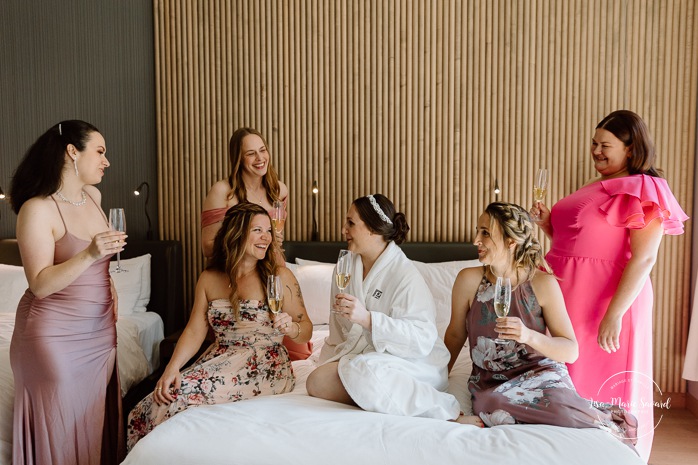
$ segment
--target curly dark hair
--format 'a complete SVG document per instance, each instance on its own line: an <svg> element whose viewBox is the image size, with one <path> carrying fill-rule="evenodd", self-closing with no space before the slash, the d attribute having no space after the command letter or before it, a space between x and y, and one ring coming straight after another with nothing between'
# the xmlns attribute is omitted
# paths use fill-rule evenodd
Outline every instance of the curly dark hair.
<svg viewBox="0 0 698 465"><path fill-rule="evenodd" d="M10 188L10 201L14 212L18 213L24 203L34 197L47 197L60 189L62 172L66 162L65 156L68 145L72 145L79 151L83 151L90 137L93 132L100 132L95 126L80 120L67 120L56 124L50 128L35 141L25 154L13 175Z"/></svg>

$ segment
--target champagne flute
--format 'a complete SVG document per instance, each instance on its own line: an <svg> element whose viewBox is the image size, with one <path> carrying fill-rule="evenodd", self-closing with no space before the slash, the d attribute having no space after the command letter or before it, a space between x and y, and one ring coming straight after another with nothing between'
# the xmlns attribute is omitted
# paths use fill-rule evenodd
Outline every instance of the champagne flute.
<svg viewBox="0 0 698 465"><path fill-rule="evenodd" d="M126 224L124 210L123 208L111 208L109 212L109 222L113 230L121 232L126 232ZM120 252L117 252L117 265L113 272L114 273L119 273L129 271L120 266Z"/></svg>
<svg viewBox="0 0 698 465"><path fill-rule="evenodd" d="M494 307L497 317L502 318L508 315L511 299L511 283L509 278L498 277L495 286ZM494 343L500 344L507 343L507 340L496 338Z"/></svg>
<svg viewBox="0 0 698 465"><path fill-rule="evenodd" d="M539 168L536 173L534 184L534 201L538 207L544 199L547 191L548 179L548 174L547 169L543 168ZM540 221L540 214L532 216L533 221Z"/></svg>
<svg viewBox="0 0 698 465"><path fill-rule="evenodd" d="M280 276L276 275L269 275L267 281L267 300L271 311L274 315L278 315L281 312L283 304L283 284ZM274 334L279 335L284 334L277 329L274 329Z"/></svg>
<svg viewBox="0 0 698 465"><path fill-rule="evenodd" d="M276 233L281 233L284 227L285 219L285 212L283 202L277 200L273 202L271 216L272 224L274 229Z"/></svg>
<svg viewBox="0 0 698 465"><path fill-rule="evenodd" d="M335 282L341 293L344 292L350 282L353 260L353 255L349 250L343 249L339 251L339 255L335 269ZM333 310L334 313L342 313L335 311Z"/></svg>

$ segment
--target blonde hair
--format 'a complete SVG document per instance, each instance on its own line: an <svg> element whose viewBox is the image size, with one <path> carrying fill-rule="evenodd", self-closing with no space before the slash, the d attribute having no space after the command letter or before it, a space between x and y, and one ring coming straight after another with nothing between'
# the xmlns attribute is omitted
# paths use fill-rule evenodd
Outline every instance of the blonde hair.
<svg viewBox="0 0 698 465"><path fill-rule="evenodd" d="M545 260L541 244L533 233L533 223L528 212L520 206L515 204L502 202L495 202L488 205L485 211L490 217L490 229L493 230L495 223L501 232L504 241L509 240L515 244L512 261L518 277L519 270L524 270L526 274L526 280L530 280L541 267L551 276L554 272Z"/></svg>

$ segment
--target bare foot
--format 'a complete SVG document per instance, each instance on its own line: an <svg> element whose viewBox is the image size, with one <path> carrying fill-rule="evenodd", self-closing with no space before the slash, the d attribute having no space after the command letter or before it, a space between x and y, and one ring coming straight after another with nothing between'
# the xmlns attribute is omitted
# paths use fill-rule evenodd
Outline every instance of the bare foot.
<svg viewBox="0 0 698 465"><path fill-rule="evenodd" d="M466 415L461 412L458 418L452 421L462 424L473 425L484 429L484 424L480 417L473 415Z"/></svg>

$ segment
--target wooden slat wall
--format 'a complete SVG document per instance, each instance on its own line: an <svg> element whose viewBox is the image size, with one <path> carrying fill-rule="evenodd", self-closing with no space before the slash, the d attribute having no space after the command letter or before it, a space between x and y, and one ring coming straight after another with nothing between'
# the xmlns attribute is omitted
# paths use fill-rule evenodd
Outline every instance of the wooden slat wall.
<svg viewBox="0 0 698 465"><path fill-rule="evenodd" d="M160 224L162 237L181 239L185 244L188 300L201 267L199 218L202 202L212 182L228 176L227 142L234 129L245 124L258 128L268 138L275 165L291 191L286 238L305 241L311 234L311 182L319 180L318 221L321 240L339 240L342 218L352 198L379 191L391 198L412 223L411 241L471 241L478 214L495 196L492 190L497 179L504 200L531 205L533 171L543 165L551 171L550 204L573 191L594 174L587 147L595 125L609 111L625 107L640 113L650 125L658 148L659 162L684 210L692 212L697 90L696 6L692 0L661 0L379 1L242 0L216 1L154 0L156 47ZM656 287L655 326L655 378L663 390L685 392L680 375L688 323L690 228L687 235L665 238L652 277Z"/></svg>

